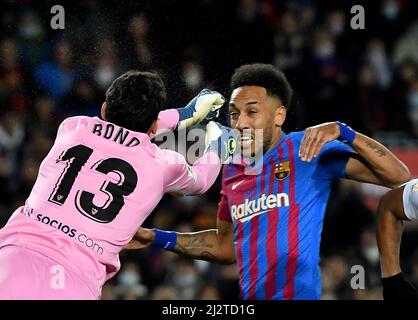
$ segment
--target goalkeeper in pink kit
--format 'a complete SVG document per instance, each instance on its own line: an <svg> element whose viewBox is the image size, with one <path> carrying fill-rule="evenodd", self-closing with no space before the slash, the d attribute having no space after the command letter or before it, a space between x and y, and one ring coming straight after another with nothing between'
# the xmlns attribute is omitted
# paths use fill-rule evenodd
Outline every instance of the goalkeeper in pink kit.
<svg viewBox="0 0 418 320"><path fill-rule="evenodd" d="M4 228L0 230L0 299L100 299L102 285L117 273L120 267L119 252L129 242L143 222L156 206L165 192L174 192L180 194L200 194L209 189L216 179L221 167L221 159L228 155L219 142L231 136L231 130L211 121L206 128L206 152L193 166L189 166L183 157L176 152L160 149L150 141L151 137L164 130L173 130L196 124L210 114L216 113L225 101L218 92L204 90L184 108L164 110L166 94L164 84L158 75L146 72L129 71L115 80L106 93L106 101L102 107L102 118L81 116L66 119L59 127L54 145L40 166L37 180L25 204L15 211Z"/></svg>

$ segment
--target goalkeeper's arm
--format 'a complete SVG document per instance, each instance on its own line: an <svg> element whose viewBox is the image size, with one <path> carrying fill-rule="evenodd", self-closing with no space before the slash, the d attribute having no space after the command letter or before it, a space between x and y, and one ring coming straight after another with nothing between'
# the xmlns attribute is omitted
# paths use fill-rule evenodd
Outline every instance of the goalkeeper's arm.
<svg viewBox="0 0 418 320"><path fill-rule="evenodd" d="M207 89L204 89L184 107L176 109L168 109L160 112L158 116L158 123L156 133L156 135L169 131L173 131L179 129L183 129L197 124L204 120L214 120L219 114L221 108L225 101L224 97L218 92Z"/></svg>
<svg viewBox="0 0 418 320"><path fill-rule="evenodd" d="M164 170L165 192L187 195L196 194L202 194L208 190L215 181L222 164L230 163L234 154L236 142L234 133L231 128L225 127L216 122L212 121L206 125L205 143L206 147L205 152L202 157L197 160L192 166L189 166L183 156L173 151L166 150L160 151L165 153L164 157L167 161L163 167Z"/></svg>

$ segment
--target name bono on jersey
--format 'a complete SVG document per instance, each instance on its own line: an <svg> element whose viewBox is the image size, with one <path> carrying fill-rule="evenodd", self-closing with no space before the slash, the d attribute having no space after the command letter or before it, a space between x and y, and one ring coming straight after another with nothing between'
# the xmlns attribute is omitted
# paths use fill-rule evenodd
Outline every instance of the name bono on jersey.
<svg viewBox="0 0 418 320"><path fill-rule="evenodd" d="M92 129L92 133L97 135L105 139L114 141L114 142L118 143L127 147L133 147L139 145L141 141L137 137L133 136L131 132L123 127L119 127L113 124L109 123L103 125L100 123L96 123Z"/></svg>

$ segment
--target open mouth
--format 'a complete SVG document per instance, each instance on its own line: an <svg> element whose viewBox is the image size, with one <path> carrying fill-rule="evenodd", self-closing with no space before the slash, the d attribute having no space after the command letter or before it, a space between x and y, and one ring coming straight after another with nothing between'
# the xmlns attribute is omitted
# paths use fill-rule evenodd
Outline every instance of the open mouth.
<svg viewBox="0 0 418 320"><path fill-rule="evenodd" d="M254 140L255 139L251 136L245 135L247 136L241 136L239 141L242 146L242 147L247 148L251 146Z"/></svg>

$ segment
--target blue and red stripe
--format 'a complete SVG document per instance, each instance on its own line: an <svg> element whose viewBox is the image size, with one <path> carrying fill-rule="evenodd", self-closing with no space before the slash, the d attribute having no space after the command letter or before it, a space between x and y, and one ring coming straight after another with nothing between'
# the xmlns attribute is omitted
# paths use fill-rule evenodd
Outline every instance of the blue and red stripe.
<svg viewBox="0 0 418 320"><path fill-rule="evenodd" d="M277 291L273 299L283 299L283 289L286 283L286 269L288 258L287 254L288 244L288 232L287 227L288 223L289 207L287 206L282 206L278 212L279 216L279 222L277 231L278 237L277 236L278 258L277 264L276 285ZM289 176L277 183L275 187L275 192L282 194L285 190L287 195L288 193L290 183L289 182L290 179ZM282 149L277 153L278 163L289 160L283 156L288 150L285 144Z"/></svg>
<svg viewBox="0 0 418 320"><path fill-rule="evenodd" d="M277 284L276 280L277 272L278 264L277 266L278 256L278 252L279 248L277 239L278 239L279 210L279 207L270 211L268 215L268 229L269 231L266 235L267 240L266 243L267 261L268 268L267 275L265 285L266 299L269 300L273 299L277 292ZM273 172L270 177L269 190L268 194L273 194L275 188L277 190L277 183L275 183L275 176ZM277 154L279 155L279 162L282 159L283 149L279 146L277 150ZM268 160L274 169L275 163L274 159L273 157ZM280 180L279 184L282 185L283 181Z"/></svg>
<svg viewBox="0 0 418 320"><path fill-rule="evenodd" d="M239 273L239 280L240 296L243 300L244 298L244 294L243 290L244 286L243 271L243 257L242 250L243 228L242 224L238 221L235 221L234 232L236 236L235 238L236 246L236 253L238 265Z"/></svg>
<svg viewBox="0 0 418 320"><path fill-rule="evenodd" d="M268 229L268 213L260 215L258 220L259 234L259 238L257 242L257 250L260 254L258 256L258 279L256 285L256 299L262 300L266 300L265 287L266 279L268 271L267 259L267 255L265 254ZM261 189L263 188L263 193L267 192L270 181L269 177L271 173L271 168L268 162L265 168L264 173L258 177L257 182L257 191L256 196L259 197L261 196Z"/></svg>
<svg viewBox="0 0 418 320"><path fill-rule="evenodd" d="M257 216L246 222L251 224L250 239L250 284L248 300L254 300L259 298L256 295L256 291L257 283L259 278L258 243L260 238L259 235L259 222L260 216ZM259 185L263 185L265 177L264 173L268 170L264 164L262 173L257 176L256 186L252 185L250 190L252 190ZM259 194L258 192L255 194L256 198ZM254 179L251 180L254 181Z"/></svg>
<svg viewBox="0 0 418 320"><path fill-rule="evenodd" d="M243 248L244 234L243 225L238 221L234 221L234 229L236 249L236 254L239 271L239 281L240 293L240 297L244 299L244 280L243 273L244 275L243 252ZM236 168L236 174L242 173L243 169L242 168L242 172L240 172ZM246 196L242 193L236 193L236 194L241 195L244 197ZM228 205L231 206L231 204Z"/></svg>
<svg viewBox="0 0 418 320"><path fill-rule="evenodd" d="M286 268L286 285L283 290L284 299L289 300L293 299L295 295L295 277L297 269L297 261L299 253L299 249L298 245L299 239L299 204L296 203L295 188L295 182L296 170L295 172L294 146L291 139L287 139L286 144L288 148L288 152L290 164L290 179L289 194L290 206L288 226L288 260Z"/></svg>

